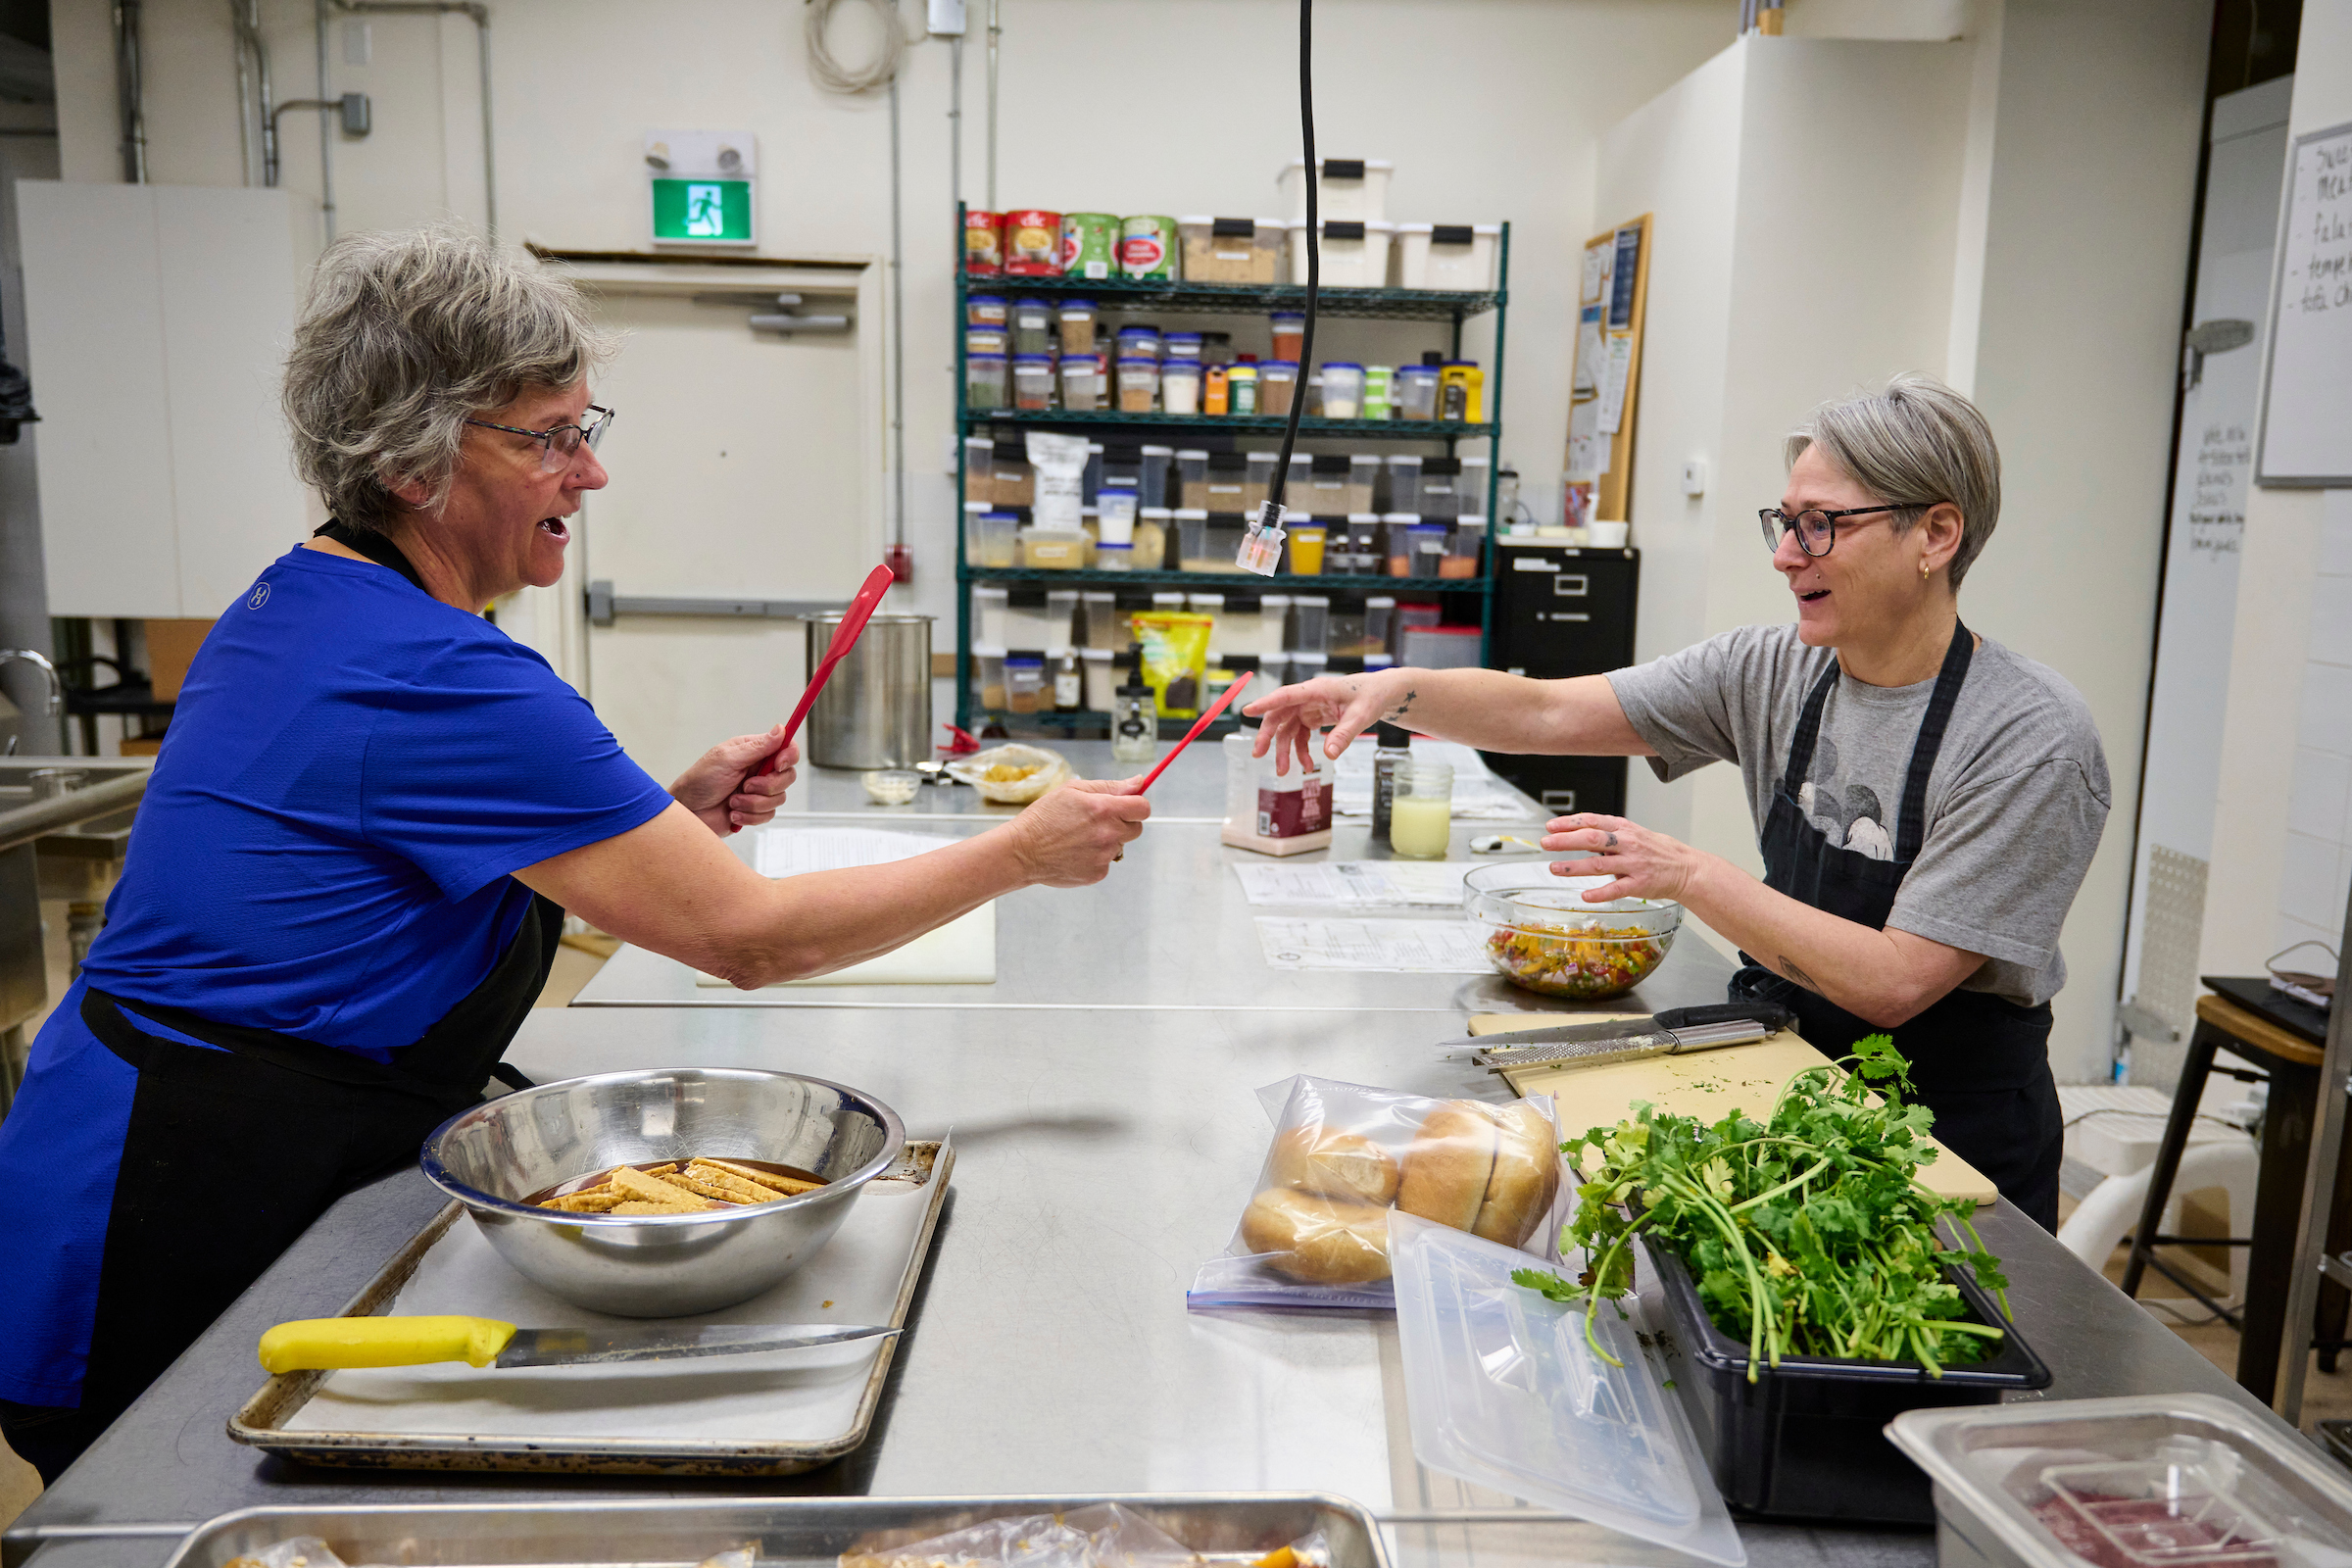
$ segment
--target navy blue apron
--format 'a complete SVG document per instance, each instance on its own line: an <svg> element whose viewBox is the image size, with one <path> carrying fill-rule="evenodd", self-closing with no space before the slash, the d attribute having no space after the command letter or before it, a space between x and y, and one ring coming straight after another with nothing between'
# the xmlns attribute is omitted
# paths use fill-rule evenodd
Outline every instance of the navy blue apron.
<svg viewBox="0 0 2352 1568"><path fill-rule="evenodd" d="M422 1141L442 1120L479 1100L487 1078L528 1086L500 1060L544 986L559 947L564 910L538 895L488 975L388 1065L319 1043L264 1029L223 1024L183 1009L129 1002L85 986L79 1015L95 1037L138 1074L108 1220L90 1348L78 1406L29 1406L0 1401L0 1432L50 1483L340 1196L362 1182L415 1160ZM319 531L424 585L390 540L332 522ZM214 1051L167 1039L137 1027L141 1019L208 1043Z"/></svg>
<svg viewBox="0 0 2352 1568"><path fill-rule="evenodd" d="M1935 1137L1993 1182L2003 1197L2046 1229L2056 1231L2064 1125L2046 1050L2053 1016L2047 1003L2029 1008L1989 993L1956 989L1898 1027L1885 1031L1740 954L1743 963L1730 984L1733 999L1778 1002L1796 1013L1803 1037L1830 1057L1846 1055L1855 1040L1888 1031L1910 1063L1915 1099L1935 1111ZM1892 859L1879 859L1834 844L1808 820L1796 797L1810 770L1825 706L1841 673L1835 657L1809 695L1761 836L1766 885L1817 909L1883 930L1901 883L1921 852L1926 827L1928 784L1971 661L1975 638L1958 623L1920 728L1903 790Z"/></svg>

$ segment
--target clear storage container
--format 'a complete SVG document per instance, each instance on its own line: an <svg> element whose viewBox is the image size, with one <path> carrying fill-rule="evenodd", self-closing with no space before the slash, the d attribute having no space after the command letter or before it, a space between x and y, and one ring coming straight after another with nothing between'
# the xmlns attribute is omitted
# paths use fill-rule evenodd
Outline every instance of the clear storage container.
<svg viewBox="0 0 2352 1568"><path fill-rule="evenodd" d="M1186 607L1192 613L1208 615L1212 622L1207 644L1208 655L1212 662L1221 657L1226 647L1224 632L1226 628L1225 612L1226 596L1219 592L1188 592L1185 597Z"/></svg>
<svg viewBox="0 0 2352 1568"><path fill-rule="evenodd" d="M962 444L965 491L968 498L993 499L993 440L984 436L965 437Z"/></svg>
<svg viewBox="0 0 2352 1568"><path fill-rule="evenodd" d="M1043 646L1048 655L1055 655L1078 644L1079 639L1075 633L1081 591L1073 589L1050 589L1046 595L1046 633Z"/></svg>
<svg viewBox="0 0 2352 1568"><path fill-rule="evenodd" d="M1131 445L1110 445L1104 450L1100 483L1103 487L1123 486L1137 490L1144 505L1159 505L1149 494L1144 483L1142 448Z"/></svg>
<svg viewBox="0 0 2352 1568"><path fill-rule="evenodd" d="M1140 509L1132 544L1131 569L1141 571L1164 569L1173 514L1168 508L1147 506Z"/></svg>
<svg viewBox="0 0 2352 1568"><path fill-rule="evenodd" d="M1203 509L1183 508L1175 510L1173 516L1178 542L1177 550L1179 569L1190 571L1209 571L1227 569L1231 563L1218 564L1209 556L1207 512ZM1178 595L1180 609L1182 596Z"/></svg>
<svg viewBox="0 0 2352 1568"><path fill-rule="evenodd" d="M966 325L977 327L987 327L1003 330L1008 326L1008 305L1005 297L991 295L968 295L966 299Z"/></svg>
<svg viewBox="0 0 2352 1568"><path fill-rule="evenodd" d="M1320 368L1323 385L1321 416L1330 419L1360 417L1364 370L1359 363L1325 361Z"/></svg>
<svg viewBox="0 0 2352 1568"><path fill-rule="evenodd" d="M1320 159L1316 198L1317 215L1323 220L1376 220L1386 218L1386 200L1395 166L1390 160ZM1302 227L1307 215L1307 167L1304 160L1294 160L1278 174L1278 188L1292 223Z"/></svg>
<svg viewBox="0 0 2352 1568"><path fill-rule="evenodd" d="M1049 355L1015 356L1012 366L1013 405L1017 410L1028 412L1048 410L1053 407L1056 365Z"/></svg>
<svg viewBox="0 0 2352 1568"><path fill-rule="evenodd" d="M1295 685L1318 678L1329 672L1329 659L1325 654L1308 651L1294 651L1287 655L1288 680Z"/></svg>
<svg viewBox="0 0 2352 1568"><path fill-rule="evenodd" d="M1279 281L1285 227L1279 220L1239 218L1178 217L1177 223L1183 253L1183 274L1187 282L1272 283Z"/></svg>
<svg viewBox="0 0 2352 1568"><path fill-rule="evenodd" d="M1345 512L1348 514L1369 513L1374 507L1377 484L1385 466L1380 454L1359 454L1348 456L1348 487Z"/></svg>
<svg viewBox="0 0 2352 1568"><path fill-rule="evenodd" d="M1162 340L1159 328L1153 325L1136 323L1123 326L1117 331L1115 351L1119 359L1133 358L1156 361L1162 357Z"/></svg>
<svg viewBox="0 0 2352 1568"><path fill-rule="evenodd" d="M1103 376L1100 361L1092 354L1064 356L1059 363L1062 406L1070 411L1091 412L1100 408L1103 387Z"/></svg>
<svg viewBox="0 0 2352 1568"><path fill-rule="evenodd" d="M979 584L972 589L974 632L974 643L1003 646L1007 638L1007 612L1008 590L1003 585Z"/></svg>
<svg viewBox="0 0 2352 1568"><path fill-rule="evenodd" d="M1383 515L1388 573L1393 576L1403 577L1412 575L1412 553L1409 530L1423 522L1419 513L1392 512Z"/></svg>
<svg viewBox="0 0 2352 1568"><path fill-rule="evenodd" d="M1025 444L1019 440L1000 440L995 444L992 462L991 499L1000 507L1028 508L1034 504L1035 493L1034 470L1028 462Z"/></svg>
<svg viewBox="0 0 2352 1568"><path fill-rule="evenodd" d="M1501 223L1439 224L1424 222L1401 222L1396 225L1397 285L1406 289L1484 292L1495 287L1497 250L1501 231Z"/></svg>
<svg viewBox="0 0 2352 1568"><path fill-rule="evenodd" d="M1065 355L1093 355L1097 353L1099 312L1095 301L1068 297L1060 302L1057 317L1060 350Z"/></svg>
<svg viewBox="0 0 2352 1568"><path fill-rule="evenodd" d="M1353 574L1378 574L1386 569L1380 549L1381 522L1379 514L1363 512L1349 514L1345 520L1345 531L1334 530L1329 570Z"/></svg>
<svg viewBox="0 0 2352 1568"><path fill-rule="evenodd" d="M1013 302L1010 312L1011 352L1016 357L1054 354L1057 349L1056 314L1054 306L1044 299L1023 298Z"/></svg>
<svg viewBox="0 0 2352 1568"><path fill-rule="evenodd" d="M1117 364L1116 376L1118 407L1121 412L1149 413L1156 410L1159 388L1159 367L1156 359L1123 358Z"/></svg>
<svg viewBox="0 0 2352 1568"><path fill-rule="evenodd" d="M1295 362L1269 361L1257 366L1257 413L1264 416L1288 416L1298 389L1298 368Z"/></svg>
<svg viewBox="0 0 2352 1568"><path fill-rule="evenodd" d="M1106 590L1092 590L1083 592L1082 605L1088 648L1114 651L1125 647L1130 640L1125 619L1116 609L1116 593Z"/></svg>
<svg viewBox="0 0 2352 1568"><path fill-rule="evenodd" d="M1257 674L1251 685L1250 700L1253 701L1290 683L1290 655L1279 651L1259 655L1257 662Z"/></svg>
<svg viewBox="0 0 2352 1568"><path fill-rule="evenodd" d="M1004 569L1015 566L1018 561L1017 538L1020 520L1012 513L988 511L973 518L971 535L967 542L967 558L972 564L988 569Z"/></svg>
<svg viewBox="0 0 2352 1568"><path fill-rule="evenodd" d="M1457 517L1487 514L1492 471L1492 459L1482 456L1463 456L1457 459L1459 469L1455 486Z"/></svg>
<svg viewBox="0 0 2352 1568"><path fill-rule="evenodd" d="M1396 600L1388 596L1370 596L1364 601L1364 638L1367 645L1366 660L1376 651L1394 652Z"/></svg>
<svg viewBox="0 0 2352 1568"><path fill-rule="evenodd" d="M1204 334L1197 332L1169 332L1164 335L1163 361L1185 360L1199 362L1203 361Z"/></svg>
<svg viewBox="0 0 2352 1568"><path fill-rule="evenodd" d="M1197 499L1206 482L1209 454L1205 449L1177 449L1173 455L1173 472L1180 504L1185 506L1205 508L1205 503Z"/></svg>
<svg viewBox="0 0 2352 1568"><path fill-rule="evenodd" d="M1006 655L1004 647L975 643L971 649L973 697L981 709L995 712L1004 711L1006 708L1004 665Z"/></svg>
<svg viewBox="0 0 2352 1568"><path fill-rule="evenodd" d="M1010 351L1009 335L1002 328L986 328L970 327L965 330L965 349L967 358L978 355L1007 356Z"/></svg>
<svg viewBox="0 0 2352 1568"><path fill-rule="evenodd" d="M965 407L975 411L995 411L1010 407L1008 362L1003 355L976 355L967 357L965 368Z"/></svg>
<svg viewBox="0 0 2352 1568"><path fill-rule="evenodd" d="M1449 521L1459 514L1460 507L1457 485L1462 466L1460 460L1446 457L1431 457L1424 460L1422 467L1418 510L1425 519L1441 519Z"/></svg>
<svg viewBox="0 0 2352 1568"><path fill-rule="evenodd" d="M1409 525L1405 531L1407 536L1408 568L1402 575L1426 578L1442 577L1442 559L1445 555L1451 530L1449 523L1428 520L1424 514L1424 521Z"/></svg>
<svg viewBox="0 0 2352 1568"><path fill-rule="evenodd" d="M1387 284L1393 224L1376 220L1334 220L1326 216L1321 224L1320 265L1322 287L1378 288ZM1308 271L1307 226L1302 218L1290 225L1291 283L1305 285Z"/></svg>
<svg viewBox="0 0 2352 1568"><path fill-rule="evenodd" d="M1254 516L1270 496L1271 482L1280 455L1277 451L1245 453L1245 473L1242 511L1246 515Z"/></svg>
<svg viewBox="0 0 2352 1568"><path fill-rule="evenodd" d="M1419 513L1423 458L1418 455L1396 455L1387 458L1388 485L1387 511L1393 514Z"/></svg>
<svg viewBox="0 0 2352 1568"><path fill-rule="evenodd" d="M1433 366L1404 366L1397 368L1392 384L1396 417L1404 420L1435 421L1439 416L1439 385L1443 370Z"/></svg>
<svg viewBox="0 0 2352 1568"><path fill-rule="evenodd" d="M1032 714L1052 707L1046 691L1046 678L1042 658L1032 655L1008 655L1004 661L1004 710L1016 714Z"/></svg>
<svg viewBox="0 0 2352 1568"><path fill-rule="evenodd" d="M1468 579L1478 576L1488 531L1487 519L1482 516L1464 516L1457 519L1448 541L1446 552L1441 560L1439 574L1443 577Z"/></svg>
<svg viewBox="0 0 2352 1568"><path fill-rule="evenodd" d="M1106 646L1090 646L1079 650L1084 687L1084 706L1088 710L1107 712L1112 706L1112 694L1118 682L1117 673L1112 662L1116 651Z"/></svg>
<svg viewBox="0 0 2352 1568"><path fill-rule="evenodd" d="M1080 569L1086 565L1089 541L1082 530L1040 529L1032 527L1021 532L1021 564L1027 567L1041 569Z"/></svg>
<svg viewBox="0 0 2352 1568"><path fill-rule="evenodd" d="M1304 331L1305 318L1302 312L1278 311L1268 314L1272 352L1270 359L1296 364L1304 352Z"/></svg>
<svg viewBox="0 0 2352 1568"><path fill-rule="evenodd" d="M1200 507L1211 513L1238 514L1248 512L1247 499L1249 466L1247 456L1239 453L1221 452L1209 455L1196 501L1192 488L1188 487L1186 505Z"/></svg>
<svg viewBox="0 0 2352 1568"><path fill-rule="evenodd" d="M1139 510L1138 495L1133 489L1122 487L1107 487L1099 493L1096 509L1099 542L1123 545L1131 544Z"/></svg>
<svg viewBox="0 0 2352 1568"><path fill-rule="evenodd" d="M1140 447L1138 461L1139 493L1143 505L1149 507L1167 507L1173 505L1172 482L1173 449L1167 446L1148 444Z"/></svg>
<svg viewBox="0 0 2352 1568"><path fill-rule="evenodd" d="M1171 416L1188 416L1199 414L1201 383L1201 367L1198 360L1172 359L1162 361L1160 368L1160 393L1163 411Z"/></svg>
<svg viewBox="0 0 2352 1568"><path fill-rule="evenodd" d="M1478 628L1467 626L1430 626L1407 628L1401 640L1400 662L1408 666L1427 668L1474 668L1480 665L1481 633Z"/></svg>
<svg viewBox="0 0 2352 1568"><path fill-rule="evenodd" d="M1292 633L1286 649L1295 655L1301 653L1324 655L1328 653L1330 599L1323 595L1295 595Z"/></svg>
<svg viewBox="0 0 2352 1568"><path fill-rule="evenodd" d="M1267 594L1260 598L1260 627L1257 652L1263 657L1283 655L1290 646L1289 623L1293 601L1289 595Z"/></svg>

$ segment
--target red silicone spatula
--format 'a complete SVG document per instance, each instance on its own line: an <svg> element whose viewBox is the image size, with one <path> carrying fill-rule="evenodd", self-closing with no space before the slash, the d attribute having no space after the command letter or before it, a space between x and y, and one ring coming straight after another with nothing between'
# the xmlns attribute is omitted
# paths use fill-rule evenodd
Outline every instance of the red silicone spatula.
<svg viewBox="0 0 2352 1568"><path fill-rule="evenodd" d="M1220 714L1255 672L1244 672L1196 722L1179 742L1142 780L1133 793L1143 795L1176 758Z"/></svg>
<svg viewBox="0 0 2352 1568"><path fill-rule="evenodd" d="M883 564L869 573L849 608L787 722L782 744L750 776L759 777L773 771L777 760L791 744L807 714L836 665L851 652L882 597L895 581L891 566Z"/></svg>

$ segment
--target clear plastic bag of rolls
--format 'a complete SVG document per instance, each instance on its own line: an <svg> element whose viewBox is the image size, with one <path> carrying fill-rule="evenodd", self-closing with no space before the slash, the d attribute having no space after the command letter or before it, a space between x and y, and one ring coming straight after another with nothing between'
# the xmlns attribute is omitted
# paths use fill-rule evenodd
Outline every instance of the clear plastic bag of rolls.
<svg viewBox="0 0 2352 1568"><path fill-rule="evenodd" d="M1202 1266L1187 1298L1193 1308L1252 1305L1392 1308L1387 1216L1397 1208L1530 1252L1531 1259L1557 1262L1557 1240L1572 1204L1549 1098L1501 1102L1437 1099L1300 1075L1258 1092L1275 1130L1226 1252Z"/></svg>

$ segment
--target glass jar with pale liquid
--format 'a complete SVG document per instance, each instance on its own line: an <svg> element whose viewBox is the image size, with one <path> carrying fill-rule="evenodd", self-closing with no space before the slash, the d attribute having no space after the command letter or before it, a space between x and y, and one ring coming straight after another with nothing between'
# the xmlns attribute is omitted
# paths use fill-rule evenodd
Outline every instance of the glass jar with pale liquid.
<svg viewBox="0 0 2352 1568"><path fill-rule="evenodd" d="M1391 810L1389 838L1392 854L1398 858L1443 859L1447 856L1450 833L1452 767L1448 764L1415 759L1397 763L1396 792Z"/></svg>

